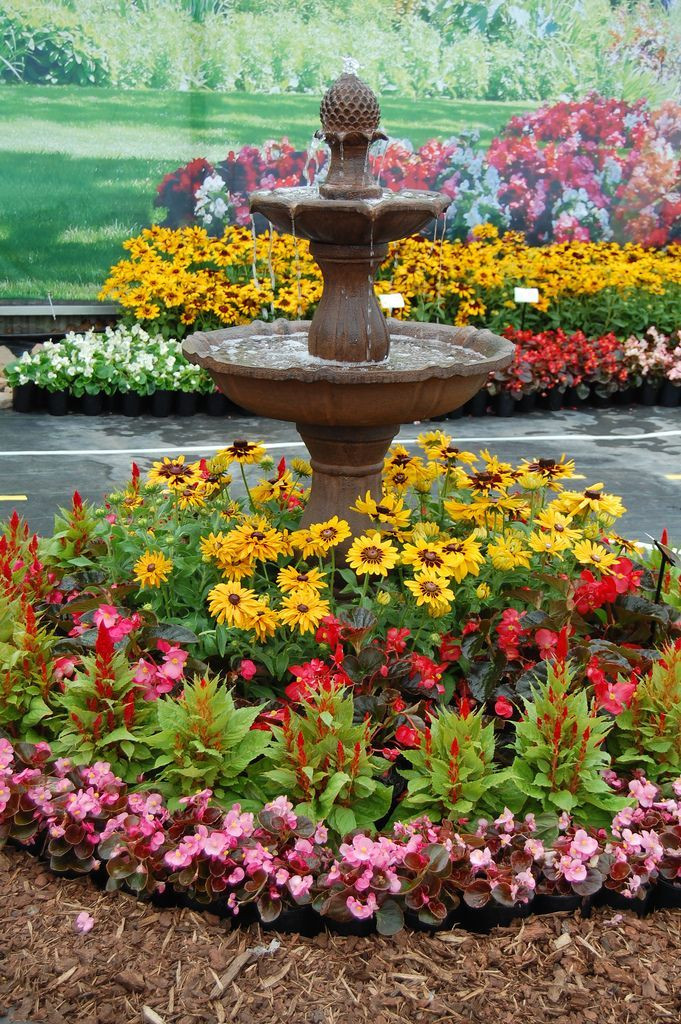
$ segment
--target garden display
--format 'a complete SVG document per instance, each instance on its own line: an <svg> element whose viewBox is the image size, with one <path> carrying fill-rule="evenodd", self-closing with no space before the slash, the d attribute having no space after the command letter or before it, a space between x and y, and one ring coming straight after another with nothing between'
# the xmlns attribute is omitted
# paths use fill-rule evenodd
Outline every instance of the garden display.
<svg viewBox="0 0 681 1024"><path fill-rule="evenodd" d="M387 189L439 189L453 200L442 226L445 237L465 239L476 226L489 221L501 231L512 229L521 232L531 245L572 240L634 242L649 246L663 246L681 237L681 196L678 189L681 141L681 106L670 99L654 110L644 99L631 103L592 93L581 100L564 101L512 118L485 152L474 132L443 140L431 139L417 149L408 140L386 139L368 157L371 169ZM328 168L328 149L319 140L306 150L296 150L287 139L267 141L261 148L246 145L215 165L200 157L166 175L158 187L154 204L166 210L163 226L203 225L211 235L220 235L228 224L250 225L249 193L260 188L323 184Z"/></svg>
<svg viewBox="0 0 681 1024"><path fill-rule="evenodd" d="M230 398L252 411L295 421L312 457L273 464L264 442L237 437L209 460L164 456L144 477L133 462L129 480L94 508L75 492L49 537L37 537L15 512L0 530L0 840L38 854L55 874L88 875L105 888L311 936L327 925L341 934L394 934L406 926L435 931L457 924L482 933L520 916L601 904L638 911L681 904L681 604L679 558L666 532L649 552L616 533L624 503L595 480L577 485L573 459L524 458L517 464L457 447L451 435L431 424L418 437L418 450L391 442L404 419L427 419L458 407L515 359L511 341L467 320L483 314L466 295L454 325L382 319L372 279L397 237L446 208L448 197L413 191L384 195L365 157L378 132L379 104L349 66L322 101L322 124L334 156L323 188L264 190L252 195L252 207L295 236L288 257L294 302L315 287L314 318L305 320L230 321L204 276L200 304L189 304L176 276L180 321L197 328L181 345ZM659 310L678 286L678 259L672 245L664 255L635 250ZM133 259L117 268L152 321L162 312L147 288L131 281L153 240L182 240L178 233L159 229L130 244ZM136 327L107 336L134 360L141 388L153 367L124 346L141 339L184 373L175 346ZM630 354L651 367L674 356L661 327ZM438 271L415 261L404 268L426 293L429 272L440 304ZM194 246L222 247L220 267L231 265L227 244L188 227ZM477 245L500 254L515 242L490 232ZM184 246L175 247L188 276L222 272L194 267ZM275 298L251 280L256 313ZM241 262L251 250L247 233L233 229ZM108 381L92 345L88 362ZM600 291L617 287L603 266ZM313 277L313 258L323 269L324 283ZM298 239L309 240L303 269Z"/></svg>

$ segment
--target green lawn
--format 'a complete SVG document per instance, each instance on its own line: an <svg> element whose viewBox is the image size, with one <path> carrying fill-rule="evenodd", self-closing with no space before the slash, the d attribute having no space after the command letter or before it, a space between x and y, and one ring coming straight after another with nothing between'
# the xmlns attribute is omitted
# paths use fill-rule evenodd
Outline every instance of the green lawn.
<svg viewBox="0 0 681 1024"><path fill-rule="evenodd" d="M121 256L120 242L150 223L156 186L164 174L195 156L222 159L230 148L286 135L295 145L306 146L318 124L318 98L309 96L224 94L200 92L122 91L71 87L0 86L0 298L94 299L111 264ZM486 144L512 115L527 109L528 103L489 103L481 101L401 101L387 98L383 103L383 127L393 136L410 138L417 145L434 136L447 136L467 127L477 129Z"/></svg>

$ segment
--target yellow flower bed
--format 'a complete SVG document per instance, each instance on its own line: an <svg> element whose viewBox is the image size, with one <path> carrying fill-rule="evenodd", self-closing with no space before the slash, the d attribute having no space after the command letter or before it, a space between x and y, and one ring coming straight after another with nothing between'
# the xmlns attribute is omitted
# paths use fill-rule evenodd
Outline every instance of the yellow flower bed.
<svg viewBox="0 0 681 1024"><path fill-rule="evenodd" d="M405 298L404 318L441 319L461 325L488 322L496 328L515 322L514 286L537 286L541 300L532 310L533 316L554 312L558 307L576 322L559 324L567 328L585 329L569 302L587 304L609 292L626 305L613 311L614 330L638 329L622 322L629 304L641 310L641 294L650 302L669 300L669 309L678 308L681 279L681 244L675 243L663 251L631 244L572 242L540 247L528 246L521 235L511 232L500 237L494 228L486 224L474 230L474 241L436 244L417 236L392 245L376 285L377 293L400 291ZM117 300L134 318L160 326L211 327L238 325L259 317L310 317L321 294L321 275L309 252L308 242L276 234L259 236L255 244L249 230L231 227L222 238L210 238L203 228L191 227L175 230L155 226L123 244L130 254L113 267L99 298ZM649 323L661 321L651 308Z"/></svg>

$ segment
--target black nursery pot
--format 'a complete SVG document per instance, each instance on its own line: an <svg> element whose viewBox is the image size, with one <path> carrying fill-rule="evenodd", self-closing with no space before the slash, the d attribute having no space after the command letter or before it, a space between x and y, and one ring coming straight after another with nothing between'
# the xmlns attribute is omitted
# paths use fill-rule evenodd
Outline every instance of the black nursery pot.
<svg viewBox="0 0 681 1024"><path fill-rule="evenodd" d="M277 932L283 934L297 934L307 937L313 937L319 934L323 928L322 920L319 914L310 906L283 908L276 920L269 922L260 921L260 926L264 932Z"/></svg>
<svg viewBox="0 0 681 1024"><path fill-rule="evenodd" d="M466 903L462 903L462 924L467 930L477 933L486 934L496 927L507 927L515 920L528 917L534 910L534 901L530 900L527 904L518 903L511 907L507 907L490 900L483 908L471 908Z"/></svg>
<svg viewBox="0 0 681 1024"><path fill-rule="evenodd" d="M536 393L530 393L532 394L523 395L521 399L517 402L517 410L523 414L534 412L537 406L537 397Z"/></svg>
<svg viewBox="0 0 681 1024"><path fill-rule="evenodd" d="M463 413L477 417L486 415L487 408L489 397L487 390L483 389L470 399L463 408Z"/></svg>
<svg viewBox="0 0 681 1024"><path fill-rule="evenodd" d="M119 410L124 416L131 417L139 416L142 412L142 396L135 392L126 392L121 395L120 400Z"/></svg>
<svg viewBox="0 0 681 1024"><path fill-rule="evenodd" d="M640 917L644 916L652 909L653 897L653 890L649 889L643 897L630 898L605 886L600 892L600 897L599 901L602 905L607 906L615 910L628 910L632 911Z"/></svg>
<svg viewBox="0 0 681 1024"><path fill-rule="evenodd" d="M501 392L496 396L495 407L496 415L500 417L508 417L513 416L516 410L516 402L511 395L505 392Z"/></svg>
<svg viewBox="0 0 681 1024"><path fill-rule="evenodd" d="M655 889L654 896L655 906L660 909L671 909L681 907L681 882L675 883L659 876Z"/></svg>
<svg viewBox="0 0 681 1024"><path fill-rule="evenodd" d="M570 407L582 405L585 399L580 396L576 387L568 387L565 392L563 405Z"/></svg>
<svg viewBox="0 0 681 1024"><path fill-rule="evenodd" d="M176 400L176 414L180 416L190 416L195 414L197 406L197 398L196 393L178 392Z"/></svg>
<svg viewBox="0 0 681 1024"><path fill-rule="evenodd" d="M101 415L104 410L104 403L103 396L99 392L95 394L84 394L81 399L80 410L84 415L91 416Z"/></svg>
<svg viewBox="0 0 681 1024"><path fill-rule="evenodd" d="M435 932L448 930L461 920L462 916L461 907L449 912L443 921L439 924L430 924L423 922L419 919L418 912L409 909L405 909L404 914L405 923L409 929L418 932L427 933L431 934Z"/></svg>
<svg viewBox="0 0 681 1024"><path fill-rule="evenodd" d="M368 936L374 934L376 930L376 923L374 917L362 920L356 919L349 921L337 921L330 918L324 918L323 922L326 926L329 932L342 936Z"/></svg>
<svg viewBox="0 0 681 1024"><path fill-rule="evenodd" d="M593 407L603 409L609 407L611 404L611 399L607 396L601 395L594 391L590 397L590 403Z"/></svg>
<svg viewBox="0 0 681 1024"><path fill-rule="evenodd" d="M660 389L659 383L648 380L644 380L641 387L640 398L640 403L645 406L651 406L656 404L657 402Z"/></svg>
<svg viewBox="0 0 681 1024"><path fill-rule="evenodd" d="M665 381L661 387L658 401L661 406L669 408L675 408L679 406L681 399L681 386L677 386L671 381Z"/></svg>
<svg viewBox="0 0 681 1024"><path fill-rule="evenodd" d="M551 411L557 411L561 409L563 405L563 394L559 388L553 388L548 391L544 398L544 407Z"/></svg>
<svg viewBox="0 0 681 1024"><path fill-rule="evenodd" d="M222 918L233 918L233 915L227 904L227 896L223 899L218 900L208 903L204 903L185 893L178 894L178 904L188 909L201 913L209 913Z"/></svg>
<svg viewBox="0 0 681 1024"><path fill-rule="evenodd" d="M535 897L533 908L534 913L541 915L563 912L575 912L583 905L583 898L575 894L545 893L538 893Z"/></svg>
<svg viewBox="0 0 681 1024"><path fill-rule="evenodd" d="M225 396L221 392L217 391L206 396L202 411L208 415L214 417L219 417L227 415L229 403Z"/></svg>
<svg viewBox="0 0 681 1024"><path fill-rule="evenodd" d="M12 405L14 410L21 413L27 413L31 411L35 395L35 385L31 382L13 388L12 401Z"/></svg>
<svg viewBox="0 0 681 1024"><path fill-rule="evenodd" d="M49 414L55 416L62 416L67 414L69 410L69 392L65 390L60 391L48 392L47 397L47 409Z"/></svg>
<svg viewBox="0 0 681 1024"><path fill-rule="evenodd" d="M171 390L167 389L157 389L150 397L150 412L152 416L161 418L166 417L172 412L175 393Z"/></svg>

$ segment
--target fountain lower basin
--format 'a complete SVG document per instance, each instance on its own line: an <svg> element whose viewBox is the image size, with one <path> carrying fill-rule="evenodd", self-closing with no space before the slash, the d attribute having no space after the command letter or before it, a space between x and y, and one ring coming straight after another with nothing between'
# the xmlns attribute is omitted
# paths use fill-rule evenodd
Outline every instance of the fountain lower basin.
<svg viewBox="0 0 681 1024"><path fill-rule="evenodd" d="M240 406L260 416L316 425L374 427L429 418L459 408L482 387L489 373L508 364L513 356L513 343L484 329L387 320L390 339L389 356L381 361L347 363L313 356L308 353L309 322L283 320L190 335L182 345L186 359L207 369L222 392Z"/></svg>

